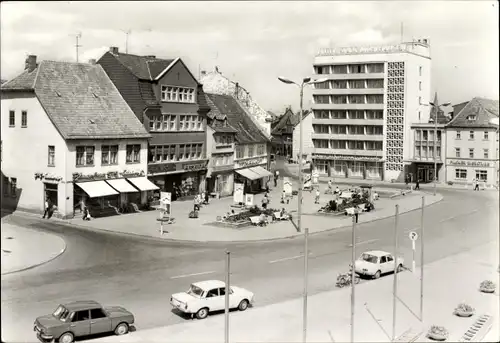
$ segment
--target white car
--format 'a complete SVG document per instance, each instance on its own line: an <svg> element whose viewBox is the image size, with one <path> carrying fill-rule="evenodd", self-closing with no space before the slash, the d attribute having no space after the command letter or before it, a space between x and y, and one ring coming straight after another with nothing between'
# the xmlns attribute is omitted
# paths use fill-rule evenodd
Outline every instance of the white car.
<svg viewBox="0 0 500 343"><path fill-rule="evenodd" d="M193 283L188 291L174 294L171 297L170 302L173 307L185 313L195 315L199 319L203 319L207 317L209 312L225 310L225 295L226 287L225 282L216 280L210 280L201 282ZM237 308L241 311L246 310L250 304L253 304L254 298L254 294L246 289L234 286L230 286L229 307L231 309Z"/></svg>
<svg viewBox="0 0 500 343"><path fill-rule="evenodd" d="M361 254L359 258L355 262L355 272L361 275L370 276L376 279L380 277L382 274L386 274L394 271L395 265L397 265L397 273L403 270L404 259L400 257L395 260L393 255L387 252L381 251L368 251Z"/></svg>

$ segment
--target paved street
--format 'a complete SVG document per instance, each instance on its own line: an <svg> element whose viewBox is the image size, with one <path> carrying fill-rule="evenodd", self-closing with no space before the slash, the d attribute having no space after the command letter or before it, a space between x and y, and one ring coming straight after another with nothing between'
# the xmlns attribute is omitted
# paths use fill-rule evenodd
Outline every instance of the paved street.
<svg viewBox="0 0 500 343"><path fill-rule="evenodd" d="M52 262L32 270L2 277L2 340L7 341L30 340L34 338L31 326L35 317L53 310L61 302L83 299L94 299L108 305L122 305L136 314L138 330L179 323L186 320L173 313L168 302L170 294L186 289L191 282L209 278L224 279L224 251L227 247L232 253L232 279L234 284L243 286L255 292L257 296L256 307L298 297L302 292L302 264L303 242L301 238L262 243L232 244L203 244L171 243L89 231L32 218L10 217L12 224L37 228L63 236L67 245L67 251ZM495 192L465 192L450 190L440 190L445 199L425 211L425 222L426 262L430 262L485 243L498 240L498 198ZM310 236L310 294L333 289L337 273L346 271L350 258L351 233L349 227L332 232ZM360 224L358 228L358 253L366 249L392 250L394 217L377 221ZM411 260L411 246L408 236L408 230L419 226L421 214L418 210L399 216L399 232L401 252L407 260Z"/></svg>

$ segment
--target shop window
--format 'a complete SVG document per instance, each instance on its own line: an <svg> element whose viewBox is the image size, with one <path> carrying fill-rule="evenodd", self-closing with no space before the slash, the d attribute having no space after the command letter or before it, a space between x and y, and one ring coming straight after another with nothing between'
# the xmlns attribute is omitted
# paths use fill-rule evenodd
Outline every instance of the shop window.
<svg viewBox="0 0 500 343"><path fill-rule="evenodd" d="M465 169L455 169L456 174L455 177L457 179L467 179L467 170Z"/></svg>
<svg viewBox="0 0 500 343"><path fill-rule="evenodd" d="M52 205L58 206L58 185L53 183L44 183L44 186L46 198Z"/></svg>
<svg viewBox="0 0 500 343"><path fill-rule="evenodd" d="M476 170L476 179L482 182L487 182L487 171L485 170Z"/></svg>
<svg viewBox="0 0 500 343"><path fill-rule="evenodd" d="M93 146L77 146L76 149L76 166L92 166L94 165L94 161L95 147Z"/></svg>
<svg viewBox="0 0 500 343"><path fill-rule="evenodd" d="M126 162L127 164L132 163L140 163L140 154L141 146L142 145L139 144L135 145L127 145L126 148Z"/></svg>

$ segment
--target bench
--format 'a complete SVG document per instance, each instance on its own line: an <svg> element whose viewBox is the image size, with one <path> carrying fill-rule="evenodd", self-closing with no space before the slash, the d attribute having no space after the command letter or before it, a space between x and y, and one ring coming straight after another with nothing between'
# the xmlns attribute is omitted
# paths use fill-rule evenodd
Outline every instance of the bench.
<svg viewBox="0 0 500 343"><path fill-rule="evenodd" d="M282 216L281 217L281 212L275 212L274 214L274 218L277 220L288 220L290 219L290 215L287 213L286 213Z"/></svg>

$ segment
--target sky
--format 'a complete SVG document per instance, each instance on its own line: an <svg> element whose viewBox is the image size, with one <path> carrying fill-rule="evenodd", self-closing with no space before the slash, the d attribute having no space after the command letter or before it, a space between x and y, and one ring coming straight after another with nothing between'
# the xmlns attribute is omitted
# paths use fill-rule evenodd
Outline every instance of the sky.
<svg viewBox="0 0 500 343"><path fill-rule="evenodd" d="M1 36L1 79L11 79L24 70L24 59L30 54L37 55L39 60L76 61L76 34L81 33L79 53L80 62L99 57L112 46L117 46L124 53L128 31L128 52L140 55L154 55L165 58L181 57L195 76L201 71L212 71L216 65L223 74L246 88L261 107L279 114L288 106L298 109L299 95L297 87L279 82L276 77L283 76L297 81L311 75L314 57L320 48L395 44L401 41L401 27L403 22L403 39L426 38L430 39L432 60L432 94L437 90L440 102L460 103L476 96L499 99L498 4L494 1L387 1L378 2L360 1L262 1L132 2L51 2L47 1L27 2L1 2L0 20ZM305 90L305 108L311 105L311 94Z"/></svg>

